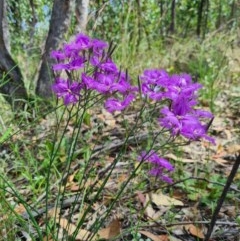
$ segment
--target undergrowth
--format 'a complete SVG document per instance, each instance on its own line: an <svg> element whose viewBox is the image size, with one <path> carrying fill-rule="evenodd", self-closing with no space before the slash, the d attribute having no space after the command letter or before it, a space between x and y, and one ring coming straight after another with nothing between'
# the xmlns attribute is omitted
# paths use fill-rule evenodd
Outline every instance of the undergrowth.
<svg viewBox="0 0 240 241"><path fill-rule="evenodd" d="M21 198L28 196L27 203L38 205L41 201L40 198L47 186L45 175L49 168L48 163L52 160L52 174L48 177L49 183L58 185L61 176L60 171L64 169L67 151L71 145L71 135L63 138L59 143L57 137L54 144L50 132L57 126L52 120L56 116L63 119L63 123L67 122L66 116L59 117L58 109L46 114L41 112L41 106L35 106L33 111L24 113L18 120L13 120L14 115L9 110L7 104L1 98L0 123L0 139L1 143L0 152L6 153L1 156L2 169L1 173L10 185L0 181L1 217L8 216L7 222L0 223L1 236L7 237L5 240L15 240L16 230L12 230L13 224L20 221L27 231L29 227L26 220L16 219L15 212L9 212L9 200L11 200L11 207L16 207L20 204L10 196L16 191L10 188L12 182L14 182ZM220 110L215 106L215 101L218 95L226 85L226 81L230 86L232 77L239 73L232 73L229 64L230 58L227 52L231 46L234 36L227 36L225 32L208 36L203 42L195 38L181 39L175 38L165 42L160 40L152 43L150 49L146 42L142 41L137 51L134 46L128 44L129 38L118 44L115 53L115 60L123 69L127 68L130 75L134 77L133 84L137 84L137 74L148 68L155 68L166 69L171 73L179 73L186 72L191 74L195 80L205 85L201 93L200 101L205 107L216 113ZM215 205L213 201L219 196L222 186L217 186L210 183L202 182L192 179L177 186L185 191L190 201L198 201L205 205ZM96 124L92 122L94 114L88 111L85 116L82 116L85 129L81 135L79 148L73 158L80 156L85 160L90 160L91 154L88 144L94 139L94 146L98 145L100 141L97 136L106 125L103 121ZM185 170L186 166L180 161L184 150L180 147L175 149L173 153L178 159L173 161L177 170L174 177L183 179L189 177L193 174ZM203 164L202 166L196 166L194 174L214 182L225 183L218 174L211 175L212 169L206 170ZM149 184L143 167L137 171L140 177L138 183L133 183L131 193L144 190L148 184L150 189L155 187ZM84 178L85 163L81 163L82 171L71 177L71 181L82 182ZM68 128L63 133L70 133L75 130L78 121L73 118ZM130 231L134 240L142 240L137 228ZM93 179L96 175L95 166L89 165L89 172ZM53 185L49 199L54 199L57 188ZM175 212L168 216L163 216L170 222L174 222ZM29 76L34 72L36 62L32 61ZM46 229L50 234L51 228L56 229L54 221ZM136 152L131 155L122 157L132 160L136 157ZM27 62L21 61L22 68L26 67ZM32 87L28 78L26 85ZM149 145L147 138L143 144ZM103 158L99 165L101 169L101 162L107 162ZM110 161L116 157L108 156ZM233 101L239 102L238 96ZM53 160L50 153L55 153ZM56 153L55 145L59 146ZM36 207L30 207L33 211ZM208 191L204 192L207 187Z"/></svg>

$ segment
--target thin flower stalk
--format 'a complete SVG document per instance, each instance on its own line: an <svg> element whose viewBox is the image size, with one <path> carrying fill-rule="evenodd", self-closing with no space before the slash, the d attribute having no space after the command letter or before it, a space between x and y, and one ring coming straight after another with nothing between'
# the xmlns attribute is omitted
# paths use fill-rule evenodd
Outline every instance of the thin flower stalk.
<svg viewBox="0 0 240 241"><path fill-rule="evenodd" d="M156 136L154 135L147 150L139 146L137 162L139 161L137 166L121 188L112 202L103 218L92 227L96 232L112 209L114 205L120 197L130 181L134 178L139 168L146 162L150 167L148 174L157 178L161 182L165 182L170 184L174 182L171 175L175 168L168 160L164 158L163 152L166 145L171 146L177 145L181 142L176 143L176 139L183 140L185 144L194 141L199 141L203 139L215 145L215 140L207 134L209 126L214 117L211 113L198 107L198 90L202 88L201 84L193 82L191 76L185 73L170 75L166 70L160 69L145 69L138 79L138 87L132 85L132 81L126 70L124 73L113 60L112 56L113 50L112 45L100 40L91 38L83 34L78 34L74 41L64 45L62 49L53 51L51 55L56 62L53 66L53 70L57 77L52 87L52 90L58 99L62 100L67 109L72 106L76 106L77 112L73 115L78 119L77 124L74 128L66 162L66 173L69 174L72 160L76 149L85 112L98 104L114 115L117 112L123 115L125 110L130 106L134 106L135 100L142 101L141 105L137 119L131 129L126 131L124 142L118 154L106 172L103 180L95 195L82 216L73 235L77 235L78 231L84 223L91 206L99 197L102 193L116 165L123 156L130 137L134 136L136 131L141 131L149 121L149 130L156 123L160 129ZM91 171L91 167L92 163L90 154L90 158L85 160L85 164L86 177ZM87 190L84 199L94 188L97 182L93 186ZM65 186L63 192L57 195L65 195L66 188ZM147 107L150 107L151 114L147 113ZM81 178L79 183L83 183L83 178ZM63 77L64 71L67 78ZM158 114L156 119L156 109Z"/></svg>

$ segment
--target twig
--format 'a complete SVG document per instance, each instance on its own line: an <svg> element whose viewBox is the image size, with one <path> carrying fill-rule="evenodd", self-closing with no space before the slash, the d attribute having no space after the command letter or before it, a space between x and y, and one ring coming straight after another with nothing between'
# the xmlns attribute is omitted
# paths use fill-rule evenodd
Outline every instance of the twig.
<svg viewBox="0 0 240 241"><path fill-rule="evenodd" d="M205 241L209 241L210 238L214 227L216 223L217 217L220 210L225 199L231 184L232 183L235 176L238 170L240 163L240 154L239 152L236 160L232 168L230 175L229 175L226 183L221 195L219 199L216 207L213 213L210 225L208 229L207 233L205 237Z"/></svg>
<svg viewBox="0 0 240 241"><path fill-rule="evenodd" d="M102 153L106 152L107 151L112 151L119 147L121 147L125 142L125 140L115 139L111 141L112 142L108 145L100 145L95 147L91 156L91 158L97 157L98 156ZM147 133L142 133L142 134L131 136L130 136L128 140L128 144L132 144L135 143L136 140L140 142L140 141L144 141L148 139L149 138L149 134ZM82 164L78 163L72 167L71 168L71 172L73 172L77 170L80 166ZM150 133L154 135L160 131L156 131L152 133ZM80 151L76 151L76 155L80 154ZM66 178L66 177L67 176L63 177Z"/></svg>
<svg viewBox="0 0 240 241"><path fill-rule="evenodd" d="M48 212L52 209L56 207L54 204L49 204L47 209L45 208L47 207L45 207L32 211L32 217L34 217L36 219L40 217L41 216L46 213L46 210L48 210ZM78 194L75 194L75 195L63 201L61 208L63 209L66 208L71 207L74 202L77 203L81 204L82 200L76 200L76 195ZM29 219L30 218L28 213L27 212L23 212L25 213L21 214L22 218L27 219Z"/></svg>
<svg viewBox="0 0 240 241"><path fill-rule="evenodd" d="M222 186L225 186L225 184L221 184L223 183L207 180L206 178L196 177L191 177L184 179L176 182L170 185L173 186L182 182L184 182L188 180L193 179L207 182L211 184ZM236 192L240 192L240 190L236 189L238 188L232 187L230 185L229 189L231 189L231 190Z"/></svg>
<svg viewBox="0 0 240 241"><path fill-rule="evenodd" d="M165 224L166 227L175 226L183 225L194 224L210 224L211 220L209 221L186 221L175 223L173 223ZM234 227L240 226L238 223L232 222L216 221L215 224L217 225L221 225L236 226Z"/></svg>
<svg viewBox="0 0 240 241"><path fill-rule="evenodd" d="M163 185L165 186L156 187L156 186L143 192L144 194L147 193L154 191L156 191L161 188L161 189L163 188L176 186L178 184L192 179L208 182L208 183L221 186L225 186L226 185L218 182L210 181L205 178L195 177L189 177L184 179L183 179L175 182L171 184ZM230 186L229 189L233 191L238 192L240 193L240 189L239 191L237 188Z"/></svg>
<svg viewBox="0 0 240 241"><path fill-rule="evenodd" d="M124 144L124 140L116 139L114 141L113 139L110 145L100 145L95 147L91 156L91 158L93 158L99 155L104 152L116 149L116 148L120 147ZM135 140L139 141L143 141L150 137L148 133L144 133L139 135L131 136L129 138L129 142L127 142L133 144ZM77 164L72 167L71 168L71 173L72 173L78 169L80 167L81 163L79 161ZM34 206L38 204L39 202L45 198L46 194L47 193L43 193L37 200L34 205ZM59 184L61 180L59 180L51 187L50 191L57 185ZM66 180L69 174L65 174L63 178L63 181L67 181ZM103 173L109 170L109 167L105 168L107 169L101 171L101 173ZM77 151L76 152L77 155L81 153ZM156 132L151 133L154 134L156 134Z"/></svg>

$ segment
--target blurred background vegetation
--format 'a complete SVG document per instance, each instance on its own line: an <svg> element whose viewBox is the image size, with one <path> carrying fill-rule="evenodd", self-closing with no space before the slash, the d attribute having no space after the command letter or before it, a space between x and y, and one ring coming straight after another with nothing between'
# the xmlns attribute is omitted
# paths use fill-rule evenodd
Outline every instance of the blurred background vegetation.
<svg viewBox="0 0 240 241"><path fill-rule="evenodd" d="M113 43L117 46L114 56L116 62L123 68L128 69L134 81L144 68L164 68L171 72L187 72L193 75L194 79L203 83L206 87L202 92L203 102L210 102L210 108L214 111L214 101L225 84L229 86L239 78L239 63L240 59L239 54L240 36L239 27L240 1L236 0L170 0L115 0L105 1L98 0L89 2L88 19L86 33L93 37L100 38ZM53 1L43 0L25 0L19 1L9 0L7 13L10 35L11 55L21 68L27 90L34 96L36 85L36 79L39 69L39 63L44 50L44 46L48 31ZM67 42L76 32L76 16L72 14L70 26L64 37Z"/></svg>
<svg viewBox="0 0 240 241"><path fill-rule="evenodd" d="M186 72L191 74L194 80L204 84L200 98L201 105L210 110L216 115L223 112L225 116L233 116L237 119L239 115L240 95L240 87L239 83L240 69L240 0L104 0L89 0L87 24L85 32L92 37L101 39L113 43L116 47L113 57L117 65L129 72L133 82L137 83L138 76L147 68L163 68L172 73ZM46 47L46 40L48 36L53 6L57 1L74 2L82 2L87 0L0 0L7 2L8 39L6 44L9 48L12 57L21 71L29 100L33 102L17 113L22 118L17 118L10 106L0 93L0 154L2 173L10 175L13 173L13 180L19 175L24 177L28 182L33 199L37 199L46 184L45 172L48 168L49 154L53 149L51 126L55 128L53 124L48 122L56 117L54 111L46 118L50 105L40 106L43 101L37 97L36 88L41 64ZM221 188L215 186L210 191L204 187L197 192L195 182L182 185L196 200L199 193L204 191L208 204L216 200ZM79 22L73 9L71 16L71 20L63 39L59 39L59 47L70 40L77 32ZM212 163L207 163L202 170L206 173L204 177L223 183L225 179ZM68 137L63 141L57 158L61 159L67 153ZM181 161L177 165L178 172L175 176L185 177L189 174ZM1 75L1 40L0 43L0 89L5 83L5 77L12 69ZM237 112L227 112L226 104L230 99L230 107ZM182 149L176 148L175 153L177 157L183 156ZM58 165L53 175L55 180L59 179ZM89 145L81 147L81 152L85 154L89 149ZM194 173L200 173L197 161L194 165ZM220 131L225 129L224 120L220 119ZM233 139L229 130L229 135L223 140L227 142ZM12 229L15 217L6 224ZM28 127L29 131L21 135L21 131ZM0 214L8 210L8 206L0 210ZM218 147L220 153L223 148L221 144ZM65 162L61 161L57 164L61 166ZM95 135L94 129L89 135ZM0 193L0 197L4 197L5 193ZM200 150L201 160L204 159ZM237 135L239 131L233 131ZM9 156L3 158L4 154ZM5 184L0 182L0 186ZM14 136L19 133L18 137Z"/></svg>

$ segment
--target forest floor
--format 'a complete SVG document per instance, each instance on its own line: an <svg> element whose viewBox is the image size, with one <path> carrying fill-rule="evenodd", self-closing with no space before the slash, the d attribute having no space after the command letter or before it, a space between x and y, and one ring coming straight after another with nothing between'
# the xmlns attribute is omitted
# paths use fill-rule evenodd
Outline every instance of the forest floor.
<svg viewBox="0 0 240 241"><path fill-rule="evenodd" d="M239 91L228 90L221 93L215 102L220 111L216 115L210 130L211 135L216 139L215 147L204 141L191 143L165 156L175 164L174 184L162 185L156 180L147 176L141 175L133 181L115 205L98 234L98 238L124 240L151 240L156 241L175 240L203 240L212 216L214 208L220 196L237 154L240 150L240 141L239 97ZM79 185L75 178L82 164L81 154L77 156L70 166L71 173L66 178L66 189L65 198L61 209L54 207L54 198L57 192L57 182L50 185L51 197L48 202L48 217L59 217L58 223L61 229L60 240L62 235L71 234L76 227L77 222L87 204L77 202L72 211L72 206L77 196L81 197L81 192L89 188L111 163L124 142L122 138L124 130L120 116L114 116L103 110L94 112L91 118L97 124L97 128L101 127L101 138L99 130L95 133L92 125L84 127L84 133L91 133L90 142L95 143L94 151L92 155L94 162L95 175L87 180L83 185ZM42 140L49 136L55 124L47 117L39 122L38 126L14 135L10 142L4 143L1 147L1 158L4 162L2 168L13 183L20 194L27 197L27 202L30 206L35 205L33 214L40 226L44 226L44 217L46 210L44 206L46 199L44 191L39 183L39 190L33 190L34 186L26 172L22 173L17 170L18 166L13 160L16 156L16 150L12 152L13 142L18 143L18 151L25 155L22 159L29 164L26 158L27 149L37 150ZM128 161L134 148L134 144L129 143L123 159L119 162L103 190L101 198L93 204L75 240L87 240L88 229L105 211L123 182L129 175L129 170L134 168L133 163ZM232 184L227 197L220 211L212 236L212 241L229 240L240 240L240 187L239 183L240 173L238 172ZM12 194L8 194L6 200L16 205L15 210L25 220L29 219L26 209ZM28 234L24 232L18 232L18 240L27 240ZM126 117L130 123L134 121L134 115L130 110ZM38 162L44 162L43 154L36 153ZM41 171L34 174L33 179L41 179ZM139 141L146 141L147 136L139 135ZM98 146L97 143L101 143L100 139L105 140L105 146ZM70 124L67 131L68 135L74 127ZM59 158L59 161L64 162L64 152ZM1 218L1 227L7 215ZM71 212L71 225L67 222ZM94 188L93 192L97 191L99 183ZM34 233L34 227L28 231ZM94 240L98 240L95 236Z"/></svg>
<svg viewBox="0 0 240 241"><path fill-rule="evenodd" d="M124 140L126 123L120 114L113 115L100 108L91 112L89 122L82 126L81 135L82 141L80 140L68 174L62 177L60 173L66 160L66 144L75 128L75 122L70 122L66 130L66 139L59 151L49 184L50 195L46 197L46 174L48 166L47 160L52 147L51 142L56 125L53 114L49 114L33 123L6 126L1 117L1 125L5 132L0 138L0 142L6 139L0 146L1 177L6 179L1 179L0 204L0 240L32 240L31 236L41 241L36 232L36 224L45 231L45 223L53 219L58 229L58 240L91 240L111 240L185 241L191 241L204 240L208 228L215 208L236 158L237 153L240 153L240 97L239 83L229 83L221 83L221 90L214 102L215 108L215 117L208 133L216 139L215 146L203 141L194 142L188 145L178 147L164 156L175 165L172 184L165 184L147 175L144 169L140 170L136 176L126 187L124 192L114 205L94 237L91 226L105 215L109 207L115 199L117 193L136 166L134 162L136 143L147 143L149 137L143 128L141 133L136 133L126 146ZM217 217L216 224L212 233L211 241L240 241L240 172L238 171L230 188L226 199ZM101 190L104 176L120 151L124 146L125 152ZM79 185L79 180L84 164L84 160L90 157L91 161L91 175L86 177ZM135 119L134 108L129 108L124 118L128 121L128 125L134 125ZM55 205L56 197L63 188L60 183L64 184L65 192L61 199L61 207ZM77 225L86 212L81 228L76 230ZM92 201L92 197L100 190L101 194L97 200ZM43 240L56 240L48 234L48 239L43 231ZM76 238L70 239L75 231ZM25 200L19 199L16 192Z"/></svg>

